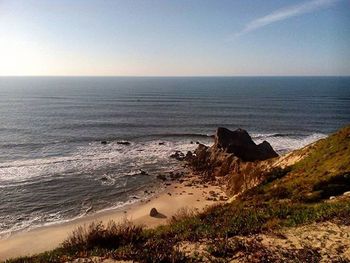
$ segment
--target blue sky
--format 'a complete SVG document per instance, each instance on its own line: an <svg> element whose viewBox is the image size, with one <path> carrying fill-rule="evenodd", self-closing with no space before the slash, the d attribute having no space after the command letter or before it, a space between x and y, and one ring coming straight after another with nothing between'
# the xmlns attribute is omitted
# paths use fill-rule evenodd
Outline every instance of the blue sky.
<svg viewBox="0 0 350 263"><path fill-rule="evenodd" d="M222 75L226 76L257 75L350 75L350 2L346 0L310 0L306 1L282 0L210 0L163 0L113 1L63 0L59 1L27 0L0 0L0 75L54 75L163 76L201 76Z"/></svg>

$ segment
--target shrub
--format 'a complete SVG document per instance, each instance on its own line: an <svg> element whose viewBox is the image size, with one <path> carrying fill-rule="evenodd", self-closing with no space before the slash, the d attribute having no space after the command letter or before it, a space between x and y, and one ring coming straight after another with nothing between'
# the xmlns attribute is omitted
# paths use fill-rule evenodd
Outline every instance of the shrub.
<svg viewBox="0 0 350 263"><path fill-rule="evenodd" d="M193 217L198 214L197 210L188 208L189 207L182 207L184 208L180 208L168 221L169 224L174 224L176 223L187 219Z"/></svg>
<svg viewBox="0 0 350 263"><path fill-rule="evenodd" d="M320 191L320 197L324 199L324 198L328 198L331 196L336 196L344 193L345 192L350 190L350 172L345 172L328 178L317 183L313 188L314 191Z"/></svg>
<svg viewBox="0 0 350 263"><path fill-rule="evenodd" d="M287 175L292 169L293 168L289 166L284 168L277 167L273 168L266 176L266 178L263 182L263 184L266 184L278 179L279 179Z"/></svg>
<svg viewBox="0 0 350 263"><path fill-rule="evenodd" d="M111 220L106 227L100 222L95 222L91 223L88 227L84 226L81 226L74 230L67 240L63 242L62 247L66 250L70 252L79 251L84 251L91 250L96 248L109 249L113 249L130 244L138 243L143 241L143 226L134 226L131 222L127 221L117 224Z"/></svg>

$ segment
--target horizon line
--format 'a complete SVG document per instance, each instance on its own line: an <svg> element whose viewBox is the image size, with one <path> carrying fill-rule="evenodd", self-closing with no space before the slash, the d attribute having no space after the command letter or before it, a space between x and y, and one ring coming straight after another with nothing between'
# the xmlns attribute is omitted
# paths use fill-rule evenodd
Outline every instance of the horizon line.
<svg viewBox="0 0 350 263"><path fill-rule="evenodd" d="M130 77L141 78L164 78L177 77L181 78L190 77L204 77L202 78L209 77L350 77L350 75L339 75L328 74L324 75L0 75L0 78L7 77L119 77L126 78Z"/></svg>

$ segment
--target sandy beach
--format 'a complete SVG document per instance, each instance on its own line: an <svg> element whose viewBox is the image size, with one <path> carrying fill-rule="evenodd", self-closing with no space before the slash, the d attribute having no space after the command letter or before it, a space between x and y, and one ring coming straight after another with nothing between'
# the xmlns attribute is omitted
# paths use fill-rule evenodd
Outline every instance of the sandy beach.
<svg viewBox="0 0 350 263"><path fill-rule="evenodd" d="M5 239L0 240L0 260L4 260L15 257L35 254L53 249L60 245L75 228L81 225L86 225L94 221L101 221L106 223L112 219L116 222L120 222L126 219L130 220L136 224L141 224L147 227L154 227L162 224L166 224L169 218L182 208L196 209L201 210L208 206L220 201L216 198L211 197L214 191L218 196L225 196L221 188L215 185L199 183L196 176L188 174L183 182L166 183L164 191L153 196L149 199L119 209L106 211L93 214L68 222L53 225L41 227L25 232L16 233ZM152 217L148 214L153 207L157 209L160 214L165 215L159 218Z"/></svg>

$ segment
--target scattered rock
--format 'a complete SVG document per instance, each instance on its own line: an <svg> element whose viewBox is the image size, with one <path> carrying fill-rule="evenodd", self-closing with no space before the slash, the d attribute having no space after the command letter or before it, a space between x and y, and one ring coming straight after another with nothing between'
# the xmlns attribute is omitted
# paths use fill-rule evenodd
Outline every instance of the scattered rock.
<svg viewBox="0 0 350 263"><path fill-rule="evenodd" d="M346 191L348 192L344 192L343 195L346 196L350 196L350 191Z"/></svg>
<svg viewBox="0 0 350 263"><path fill-rule="evenodd" d="M176 173L172 172L170 173L169 174L170 178L173 179L173 180L178 179L184 174L182 173Z"/></svg>
<svg viewBox="0 0 350 263"><path fill-rule="evenodd" d="M193 153L190 151L188 151L185 156L184 158L186 161L190 161L193 157Z"/></svg>
<svg viewBox="0 0 350 263"><path fill-rule="evenodd" d="M104 182L108 181L108 178L105 176L103 176L100 180Z"/></svg>
<svg viewBox="0 0 350 263"><path fill-rule="evenodd" d="M165 175L163 174L159 174L158 176L157 174L157 179L164 181L168 180L167 179Z"/></svg>
<svg viewBox="0 0 350 263"><path fill-rule="evenodd" d="M140 175L147 175L149 174L145 171L141 169L140 170Z"/></svg>
<svg viewBox="0 0 350 263"><path fill-rule="evenodd" d="M104 140L105 141L101 141L101 144L105 145L109 143L108 142Z"/></svg>
<svg viewBox="0 0 350 263"><path fill-rule="evenodd" d="M195 156L199 159L206 159L202 157L205 157L208 153L209 147L206 146L202 144L198 144L198 145L195 151L194 152Z"/></svg>
<svg viewBox="0 0 350 263"><path fill-rule="evenodd" d="M221 201L225 201L225 200L224 196L220 196L219 199Z"/></svg>
<svg viewBox="0 0 350 263"><path fill-rule="evenodd" d="M184 160L185 156L183 152L179 151L174 151L176 152L172 154L171 153L170 158L173 158L179 161L180 161Z"/></svg>
<svg viewBox="0 0 350 263"><path fill-rule="evenodd" d="M117 144L122 145L130 145L131 143L127 141L117 141Z"/></svg>
<svg viewBox="0 0 350 263"><path fill-rule="evenodd" d="M331 196L330 195L329 200L332 200L336 198L335 196Z"/></svg>
<svg viewBox="0 0 350 263"><path fill-rule="evenodd" d="M152 208L150 211L150 216L152 217L156 217L159 213L156 208Z"/></svg>
<svg viewBox="0 0 350 263"><path fill-rule="evenodd" d="M158 145L165 145L165 143L163 142L159 142Z"/></svg>

